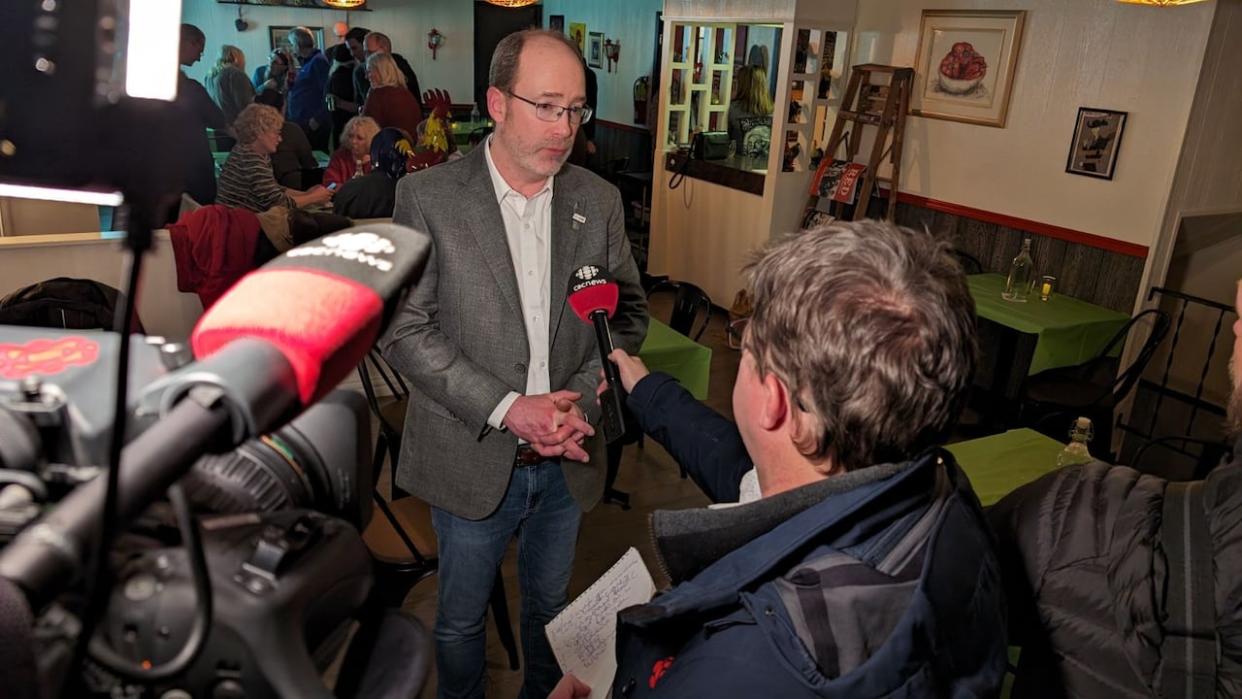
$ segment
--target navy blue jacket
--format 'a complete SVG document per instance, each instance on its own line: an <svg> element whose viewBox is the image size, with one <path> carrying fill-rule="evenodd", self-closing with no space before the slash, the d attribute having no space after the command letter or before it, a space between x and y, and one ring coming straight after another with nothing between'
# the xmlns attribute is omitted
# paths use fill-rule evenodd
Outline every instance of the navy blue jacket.
<svg viewBox="0 0 1242 699"><path fill-rule="evenodd" d="M612 696L833 697L995 696L1005 669L1005 618L998 568L977 498L947 451L932 450L905 464L876 465L727 510L656 513L652 518L658 553L675 586L649 603L624 610L618 616L617 669ZM735 425L699 403L667 375L653 374L636 385L628 403L645 432L663 444L713 500L736 500L739 479L752 467ZM834 612L800 619L819 619L818 635L835 636L835 645L807 648L789 608L790 593ZM899 546L911 540L921 542L891 579L879 570ZM875 599L902 599L901 605L874 607ZM873 589L888 597L867 597Z"/></svg>

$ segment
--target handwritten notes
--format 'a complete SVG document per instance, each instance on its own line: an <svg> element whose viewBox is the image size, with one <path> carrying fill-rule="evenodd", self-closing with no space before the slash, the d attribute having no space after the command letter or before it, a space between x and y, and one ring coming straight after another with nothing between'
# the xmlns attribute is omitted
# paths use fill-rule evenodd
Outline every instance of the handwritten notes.
<svg viewBox="0 0 1242 699"><path fill-rule="evenodd" d="M607 697L617 668L615 649L617 612L628 607L648 602L655 593L655 585L638 551L631 547L612 567L547 625L546 632L552 649L563 671L572 674L591 687L591 698Z"/></svg>

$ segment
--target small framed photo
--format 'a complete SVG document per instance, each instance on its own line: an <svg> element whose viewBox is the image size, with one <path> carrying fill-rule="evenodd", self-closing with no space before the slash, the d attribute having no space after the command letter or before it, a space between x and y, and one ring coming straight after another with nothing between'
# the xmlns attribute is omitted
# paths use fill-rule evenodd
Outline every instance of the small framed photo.
<svg viewBox="0 0 1242 699"><path fill-rule="evenodd" d="M272 51L281 48L288 50L292 50L287 38L290 30L297 28L294 26L269 26L269 37ZM325 48L323 27L307 27L315 38L316 47L321 49Z"/></svg>
<svg viewBox="0 0 1242 699"><path fill-rule="evenodd" d="M565 33L565 15L550 15L548 28L552 31L559 32L563 34Z"/></svg>
<svg viewBox="0 0 1242 699"><path fill-rule="evenodd" d="M587 55L588 65L593 68L603 68L603 51L604 34L600 32L590 32L587 49Z"/></svg>
<svg viewBox="0 0 1242 699"><path fill-rule="evenodd" d="M581 53L585 56L586 51L587 26L585 23L575 22L569 24L569 36L573 42L577 44Z"/></svg>
<svg viewBox="0 0 1242 699"><path fill-rule="evenodd" d="M1083 107L1079 108L1066 168L1069 173L1111 180L1114 174L1127 116L1126 112Z"/></svg>

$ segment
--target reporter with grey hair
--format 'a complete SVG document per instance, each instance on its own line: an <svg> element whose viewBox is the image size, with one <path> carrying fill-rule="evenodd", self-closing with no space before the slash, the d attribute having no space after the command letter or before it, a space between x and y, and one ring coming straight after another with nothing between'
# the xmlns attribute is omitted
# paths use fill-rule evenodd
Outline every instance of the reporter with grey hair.
<svg viewBox="0 0 1242 699"><path fill-rule="evenodd" d="M331 127L330 115L325 100L330 68L328 59L315 45L315 38L306 27L296 27L288 33L288 41L297 57L299 67L287 96L287 117L303 129L315 149L327 151Z"/></svg>
<svg viewBox="0 0 1242 699"><path fill-rule="evenodd" d="M946 245L929 234L878 222L832 224L773 244L748 270L754 302L733 394L734 424L700 403L666 374L648 373L641 361L619 350L613 353L631 409L643 431L662 444L713 501L734 507L653 513L651 529L657 554L673 589L619 613L613 696L844 697L933 696L994 696L1006 667L1005 615L995 556L978 500L950 454L939 447L962 406L976 363L975 313L964 275ZM553 697L582 696L582 687L567 675Z"/></svg>

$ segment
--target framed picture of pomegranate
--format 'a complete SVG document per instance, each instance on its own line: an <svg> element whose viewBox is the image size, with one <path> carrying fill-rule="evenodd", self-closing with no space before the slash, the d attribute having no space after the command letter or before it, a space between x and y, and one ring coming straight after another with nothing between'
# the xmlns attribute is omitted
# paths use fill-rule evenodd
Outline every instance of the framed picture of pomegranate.
<svg viewBox="0 0 1242 699"><path fill-rule="evenodd" d="M924 10L922 14L915 80L910 112L914 115L1004 128L1021 46L1026 11Z"/></svg>

